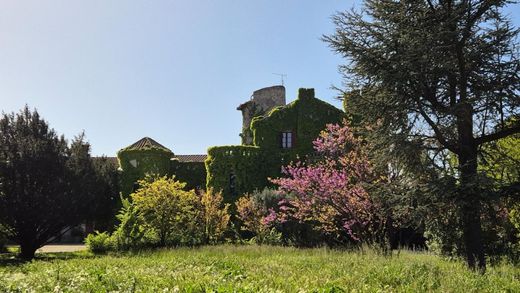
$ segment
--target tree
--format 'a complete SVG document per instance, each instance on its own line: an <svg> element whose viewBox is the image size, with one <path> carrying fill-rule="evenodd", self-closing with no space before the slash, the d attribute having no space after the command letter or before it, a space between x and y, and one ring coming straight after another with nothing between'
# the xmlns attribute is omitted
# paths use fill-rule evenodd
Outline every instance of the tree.
<svg viewBox="0 0 520 293"><path fill-rule="evenodd" d="M342 244L348 240L355 242L369 240L373 233L378 219L376 211L378 207L371 198L365 188L365 183L374 182L368 157L364 149L362 140L355 137L345 120L343 125L327 125L327 129L321 133L319 138L314 141L314 146L320 158L315 158L316 162L298 162L285 168L284 172L288 177L271 180L279 186L281 191L292 195L281 202L281 212L275 217L283 222L290 218L296 219L302 223L311 223L316 230Z"/></svg>
<svg viewBox="0 0 520 293"><path fill-rule="evenodd" d="M91 173L90 164L89 145L85 143L82 135L73 140L70 149L64 136L58 136L39 115L35 109L32 113L27 106L17 114L4 114L0 120L0 222L4 225L7 238L21 245L21 258L28 260L33 258L36 250L53 239L61 235L65 228L78 225L85 216L86 208L91 202L91 193L86 191L85 184L89 184L88 179Z"/></svg>
<svg viewBox="0 0 520 293"><path fill-rule="evenodd" d="M99 231L111 231L116 223L116 215L117 211L122 205L119 193L119 178L117 168L117 163L106 157L97 157L92 159L92 166L94 173L94 182L89 187L94 198L91 205L89 205L89 210L86 219L87 223L91 223L93 227L92 228Z"/></svg>
<svg viewBox="0 0 520 293"><path fill-rule="evenodd" d="M199 208L200 202L197 196L193 190L188 191L184 190L186 184L165 176L156 178L150 176L138 182L140 187L136 192L131 194L132 202L137 210L142 216L146 227L155 231L159 239L159 245L163 246L175 244L197 244L201 238L202 230L200 224L201 212Z"/></svg>
<svg viewBox="0 0 520 293"><path fill-rule="evenodd" d="M409 151L411 145L428 157L430 165L442 170L446 162L445 157L451 153L459 159L456 174L467 263L470 268L485 270L485 258L482 241L480 217L481 211L479 178L477 169L479 153L482 145L520 132L520 121L510 124L505 123L509 117L518 115L520 102L519 95L520 70L517 38L518 32L501 13L501 9L508 1L471 0L457 1L414 0L400 1L366 0L364 10L337 13L333 19L336 29L334 34L324 37L334 51L345 57L348 62L340 67L346 80L345 101L349 111L360 117L360 124L372 126L371 132L366 132L367 137L378 142L380 147L394 156L406 159L405 151Z"/></svg>
<svg viewBox="0 0 520 293"><path fill-rule="evenodd" d="M230 216L228 212L230 204L223 204L223 199L222 192L215 192L210 188L206 191L201 191L200 199L202 210L202 218L204 229L205 243L216 243L221 240L228 227Z"/></svg>

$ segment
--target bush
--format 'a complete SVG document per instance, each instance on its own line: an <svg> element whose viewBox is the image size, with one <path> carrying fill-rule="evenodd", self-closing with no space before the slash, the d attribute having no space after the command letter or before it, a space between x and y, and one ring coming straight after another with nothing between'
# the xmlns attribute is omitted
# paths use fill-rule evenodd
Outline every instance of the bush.
<svg viewBox="0 0 520 293"><path fill-rule="evenodd" d="M202 212L200 206L200 200L193 190L188 191L184 190L186 184L175 180L174 177L169 178L165 176L156 178L149 177L144 180L139 181L140 188L134 193L130 195L135 206L138 216L142 221L144 230L148 232L153 232L157 238L159 246L192 245L202 244L203 240L203 227L201 223Z"/></svg>
<svg viewBox="0 0 520 293"><path fill-rule="evenodd" d="M252 238L251 238L250 242L255 244L264 245L282 245L285 243L283 237L282 233L280 232L275 228L273 228L266 230L262 231L262 233L258 234Z"/></svg>
<svg viewBox="0 0 520 293"><path fill-rule="evenodd" d="M137 206L128 200L122 200L122 208L118 214L117 217L120 223L112 236L114 240L115 249L119 251L134 250L152 246L157 242L152 231L146 231L144 224L144 220L142 216L139 212Z"/></svg>
<svg viewBox="0 0 520 293"><path fill-rule="evenodd" d="M244 232L243 236L258 244L282 244L283 240L282 234L279 230L279 226L276 220L276 212L278 208L278 203L286 196L275 190L265 188L264 190L251 193L242 197L235 203L241 231Z"/></svg>
<svg viewBox="0 0 520 293"><path fill-rule="evenodd" d="M101 233L97 231L93 234L90 234L86 237L85 242L88 250L96 254L106 253L106 252L115 250L116 248L115 242L113 237L108 234L110 233L104 232Z"/></svg>
<svg viewBox="0 0 520 293"><path fill-rule="evenodd" d="M202 210L202 220L204 228L205 243L217 243L222 240L224 234L228 229L228 225L230 218L228 211L229 207L229 204L223 204L223 199L222 192L215 193L211 188L206 191L201 191L200 199Z"/></svg>

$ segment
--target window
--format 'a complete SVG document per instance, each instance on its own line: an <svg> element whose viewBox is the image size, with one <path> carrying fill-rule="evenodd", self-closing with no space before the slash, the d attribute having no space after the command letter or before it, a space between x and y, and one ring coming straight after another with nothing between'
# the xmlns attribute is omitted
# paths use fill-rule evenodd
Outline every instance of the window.
<svg viewBox="0 0 520 293"><path fill-rule="evenodd" d="M281 141L281 147L285 149L294 147L293 146L293 133L291 132L282 132Z"/></svg>
<svg viewBox="0 0 520 293"><path fill-rule="evenodd" d="M234 172L231 172L229 176L229 183L230 193L234 195L235 195L236 191L236 174L235 176Z"/></svg>

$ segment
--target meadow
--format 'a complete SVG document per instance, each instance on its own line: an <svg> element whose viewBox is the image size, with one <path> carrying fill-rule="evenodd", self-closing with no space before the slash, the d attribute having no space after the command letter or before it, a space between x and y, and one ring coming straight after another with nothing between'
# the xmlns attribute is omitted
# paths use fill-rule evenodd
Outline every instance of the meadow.
<svg viewBox="0 0 520 293"><path fill-rule="evenodd" d="M20 263L4 255L0 263L0 292L520 292L520 268L504 263L490 266L486 275L481 275L468 271L462 260L448 260L431 254L408 251L401 251L390 256L383 256L370 251L342 251L323 248L309 249L263 246L242 246L223 245L197 248L185 248L96 256L86 252L46 254L28 263Z"/></svg>

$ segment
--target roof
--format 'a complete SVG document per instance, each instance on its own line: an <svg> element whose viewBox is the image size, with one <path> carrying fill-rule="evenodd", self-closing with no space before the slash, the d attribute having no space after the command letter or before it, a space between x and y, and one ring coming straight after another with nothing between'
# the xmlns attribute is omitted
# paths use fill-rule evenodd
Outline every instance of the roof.
<svg viewBox="0 0 520 293"><path fill-rule="evenodd" d="M102 161L106 160L107 162L111 164L115 167L117 168L119 165L117 157L112 157L100 156L98 157L92 157L92 160L97 161Z"/></svg>
<svg viewBox="0 0 520 293"><path fill-rule="evenodd" d="M197 154L193 155L176 155L171 159L173 160L177 159L180 162L203 162L206 160L207 156L206 154Z"/></svg>
<svg viewBox="0 0 520 293"><path fill-rule="evenodd" d="M147 150L154 149L163 150L168 152L172 152L172 151L159 143L151 138L147 137L145 137L131 145L123 149L124 150Z"/></svg>

